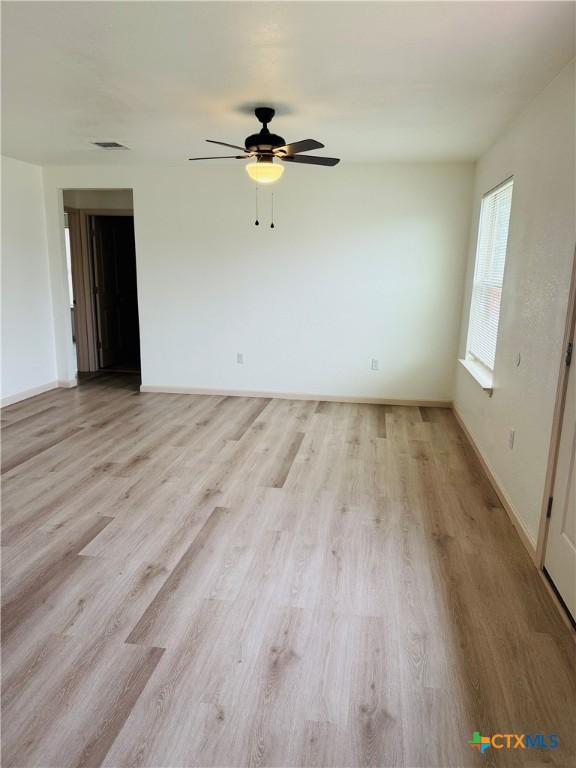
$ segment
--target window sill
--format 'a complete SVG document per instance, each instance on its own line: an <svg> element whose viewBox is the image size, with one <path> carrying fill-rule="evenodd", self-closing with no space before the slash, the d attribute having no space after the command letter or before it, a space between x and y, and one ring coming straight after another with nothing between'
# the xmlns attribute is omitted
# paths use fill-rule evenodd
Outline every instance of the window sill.
<svg viewBox="0 0 576 768"><path fill-rule="evenodd" d="M476 381L485 392L492 396L493 392L493 373L480 364L472 360L464 359L459 359L459 362Z"/></svg>

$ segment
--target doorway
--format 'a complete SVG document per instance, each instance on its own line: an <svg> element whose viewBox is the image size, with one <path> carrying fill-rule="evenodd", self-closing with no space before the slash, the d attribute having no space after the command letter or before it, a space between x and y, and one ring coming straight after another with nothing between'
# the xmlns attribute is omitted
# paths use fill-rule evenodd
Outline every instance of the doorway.
<svg viewBox="0 0 576 768"><path fill-rule="evenodd" d="M64 190L64 201L67 257L71 295L72 329L77 371L80 377L105 371L140 373L140 347L134 219L131 190Z"/></svg>
<svg viewBox="0 0 576 768"><path fill-rule="evenodd" d="M576 326L576 249L575 251L566 325L563 343L563 358L561 362L545 489L546 511L542 516L539 534L537 560L559 601L565 610L572 624L576 629L576 374L574 349Z"/></svg>
<svg viewBox="0 0 576 768"><path fill-rule="evenodd" d="M136 261L133 216L91 215L89 223L93 240L92 245L97 344L99 368L132 371L140 371L140 350L136 271Z"/></svg>
<svg viewBox="0 0 576 768"><path fill-rule="evenodd" d="M559 594L573 621L576 626L576 371L569 365L568 378L564 411L560 433L560 438L553 489L548 535L544 564L545 572Z"/></svg>

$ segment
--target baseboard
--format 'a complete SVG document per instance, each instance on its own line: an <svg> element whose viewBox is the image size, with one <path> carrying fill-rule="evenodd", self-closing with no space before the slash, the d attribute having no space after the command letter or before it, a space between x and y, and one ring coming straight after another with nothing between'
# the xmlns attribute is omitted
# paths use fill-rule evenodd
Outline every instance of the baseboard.
<svg viewBox="0 0 576 768"><path fill-rule="evenodd" d="M494 491L498 497L510 520L532 560L538 568L536 545L514 508L511 502L502 488L490 466L484 457L475 440L455 406L453 406L453 412L458 423L465 435L481 465L484 472Z"/></svg>
<svg viewBox="0 0 576 768"><path fill-rule="evenodd" d="M3 408L20 402L37 396L58 388L71 388L77 386L77 379L71 380L63 380L53 381L46 384L17 393L13 395L2 398L0 403L0 407Z"/></svg>
<svg viewBox="0 0 576 768"><path fill-rule="evenodd" d="M385 398L379 398L302 393L255 391L216 389L209 389L151 385L140 385L140 392L145 393L172 394L179 394L247 397L331 402L386 405L452 408L452 401L405 400Z"/></svg>
<svg viewBox="0 0 576 768"><path fill-rule="evenodd" d="M5 407L36 396L57 388L59 385L59 381L53 381L42 385L2 398L1 403L1 407Z"/></svg>

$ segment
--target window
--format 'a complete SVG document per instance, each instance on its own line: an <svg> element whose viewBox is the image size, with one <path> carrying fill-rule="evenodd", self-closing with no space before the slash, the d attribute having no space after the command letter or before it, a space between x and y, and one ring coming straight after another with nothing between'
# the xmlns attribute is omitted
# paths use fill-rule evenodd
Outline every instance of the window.
<svg viewBox="0 0 576 768"><path fill-rule="evenodd" d="M470 315L467 345L467 358L480 363L492 372L494 368L501 299L512 197L513 180L509 179L485 195L482 200Z"/></svg>

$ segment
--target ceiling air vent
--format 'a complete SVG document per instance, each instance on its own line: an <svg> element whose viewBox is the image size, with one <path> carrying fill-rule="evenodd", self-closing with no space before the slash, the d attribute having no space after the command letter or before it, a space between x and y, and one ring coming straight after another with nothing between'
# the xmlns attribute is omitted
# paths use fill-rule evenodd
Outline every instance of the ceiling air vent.
<svg viewBox="0 0 576 768"><path fill-rule="evenodd" d="M101 141L97 142L93 142L94 145L106 150L128 150L128 147L116 142L112 141Z"/></svg>

